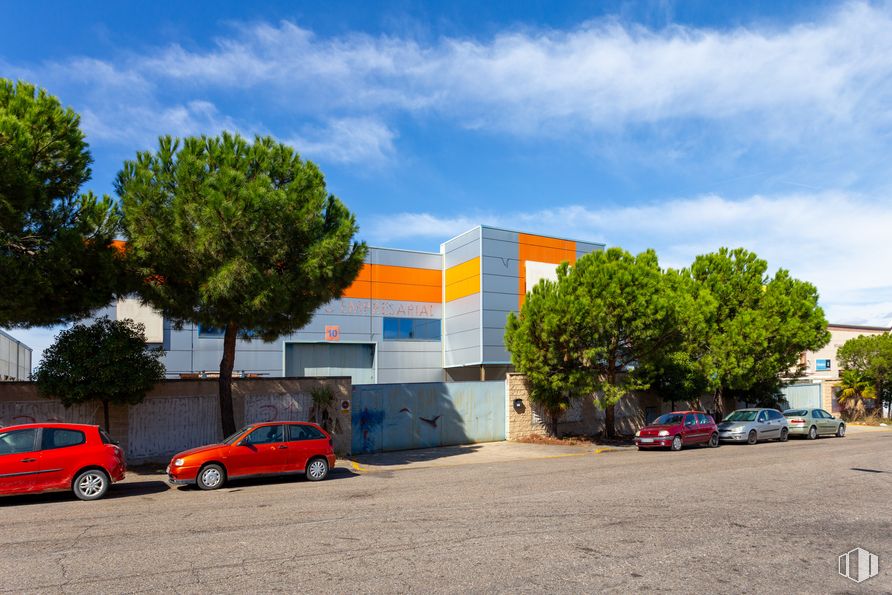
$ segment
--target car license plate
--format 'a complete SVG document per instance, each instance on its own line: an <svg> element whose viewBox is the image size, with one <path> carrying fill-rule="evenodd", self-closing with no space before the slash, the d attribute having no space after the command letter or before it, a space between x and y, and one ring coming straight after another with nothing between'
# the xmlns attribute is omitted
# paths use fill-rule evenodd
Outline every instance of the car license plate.
<svg viewBox="0 0 892 595"><path fill-rule="evenodd" d="M651 438L641 438L640 441L642 443L653 443L655 439Z"/></svg>

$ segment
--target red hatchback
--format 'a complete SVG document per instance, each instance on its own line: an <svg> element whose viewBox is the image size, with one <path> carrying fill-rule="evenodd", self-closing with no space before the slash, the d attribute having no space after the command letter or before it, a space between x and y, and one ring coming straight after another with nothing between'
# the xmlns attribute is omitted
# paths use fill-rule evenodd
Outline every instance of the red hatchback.
<svg viewBox="0 0 892 595"><path fill-rule="evenodd" d="M316 424L307 422L268 422L248 425L220 443L201 447L181 452L173 457L167 469L170 482L174 484L196 484L200 489L209 490L220 488L229 478L297 473L304 473L309 480L316 481L324 479L335 462L335 456L330 435Z"/></svg>
<svg viewBox="0 0 892 595"><path fill-rule="evenodd" d="M71 489L77 497L83 500L95 500L105 495L111 483L124 479L126 470L124 453L99 426L89 425L57 423L39 423L13 426L0 429L0 494L33 493Z"/></svg>
<svg viewBox="0 0 892 595"><path fill-rule="evenodd" d="M634 440L639 449L667 447L675 451L681 450L683 446L698 444L707 444L711 447L718 447L719 439L717 426L712 417L704 412L692 411L682 411L664 414L636 433Z"/></svg>

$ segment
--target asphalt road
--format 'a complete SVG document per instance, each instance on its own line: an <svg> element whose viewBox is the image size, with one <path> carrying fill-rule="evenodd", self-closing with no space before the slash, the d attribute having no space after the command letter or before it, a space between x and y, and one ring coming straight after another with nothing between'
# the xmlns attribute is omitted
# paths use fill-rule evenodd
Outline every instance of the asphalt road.
<svg viewBox="0 0 892 595"><path fill-rule="evenodd" d="M214 492L167 487L161 476L132 475L104 500L84 504L65 494L0 499L0 590L12 592L334 592L675 592L892 592L892 432L851 433L847 438L689 449L678 453L626 451L553 457L552 447L537 447L537 455L519 460L483 461L421 468L393 466L365 474L342 467L321 484L292 479L245 482ZM837 575L837 556L858 545L880 556L880 575L859 585Z"/></svg>

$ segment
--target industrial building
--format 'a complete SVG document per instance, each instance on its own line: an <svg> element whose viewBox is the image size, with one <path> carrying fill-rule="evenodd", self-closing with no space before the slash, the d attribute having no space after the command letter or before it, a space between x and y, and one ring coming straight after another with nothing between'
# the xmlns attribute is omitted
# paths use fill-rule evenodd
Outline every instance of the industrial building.
<svg viewBox="0 0 892 595"><path fill-rule="evenodd" d="M32 349L20 341L16 339L4 331L0 330L0 381L8 381L27 380L30 378L32 362Z"/></svg>
<svg viewBox="0 0 892 595"><path fill-rule="evenodd" d="M480 225L442 244L438 252L422 252L388 248L370 248L362 271L342 297L320 308L306 328L272 342L239 340L235 360L236 374L268 376L350 376L355 384L502 379L511 361L503 342L507 313L518 311L528 290L542 278L555 278L556 265L604 248L603 244L553 238ZM216 373L223 352L222 330L189 325L179 330L155 312L140 306L136 300L124 300L98 314L120 319L131 318L146 325L148 342L160 345L166 353L164 361L169 377L186 377Z"/></svg>

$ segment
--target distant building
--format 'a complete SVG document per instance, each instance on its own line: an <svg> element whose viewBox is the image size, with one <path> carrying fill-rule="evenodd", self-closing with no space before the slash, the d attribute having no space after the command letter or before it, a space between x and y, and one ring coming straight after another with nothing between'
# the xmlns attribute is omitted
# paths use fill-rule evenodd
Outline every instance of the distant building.
<svg viewBox="0 0 892 595"><path fill-rule="evenodd" d="M32 349L0 329L0 381L30 380L31 371L32 353Z"/></svg>
<svg viewBox="0 0 892 595"><path fill-rule="evenodd" d="M556 266L563 262L575 263L577 258L604 248L603 244L548 237L484 226L478 226L442 244L437 253L370 247L362 271L341 298L320 307L305 328L271 342L238 340L233 373L248 376L350 376L355 384L504 379L511 366L510 356L503 345L507 313L518 311L528 291L542 278L556 279ZM210 377L218 371L223 349L223 330L187 324L180 328L134 299L123 299L96 314L114 319L131 318L145 324L148 343L161 346L165 352L164 363L169 377Z"/></svg>
<svg viewBox="0 0 892 595"><path fill-rule="evenodd" d="M863 335L877 335L890 332L890 328L875 326L871 326L836 324L829 324L828 329L831 334L831 340L825 347L814 352L810 351L803 353L802 361L805 365L804 378L812 380L837 380L840 375L840 367L836 358L838 349L848 340Z"/></svg>

